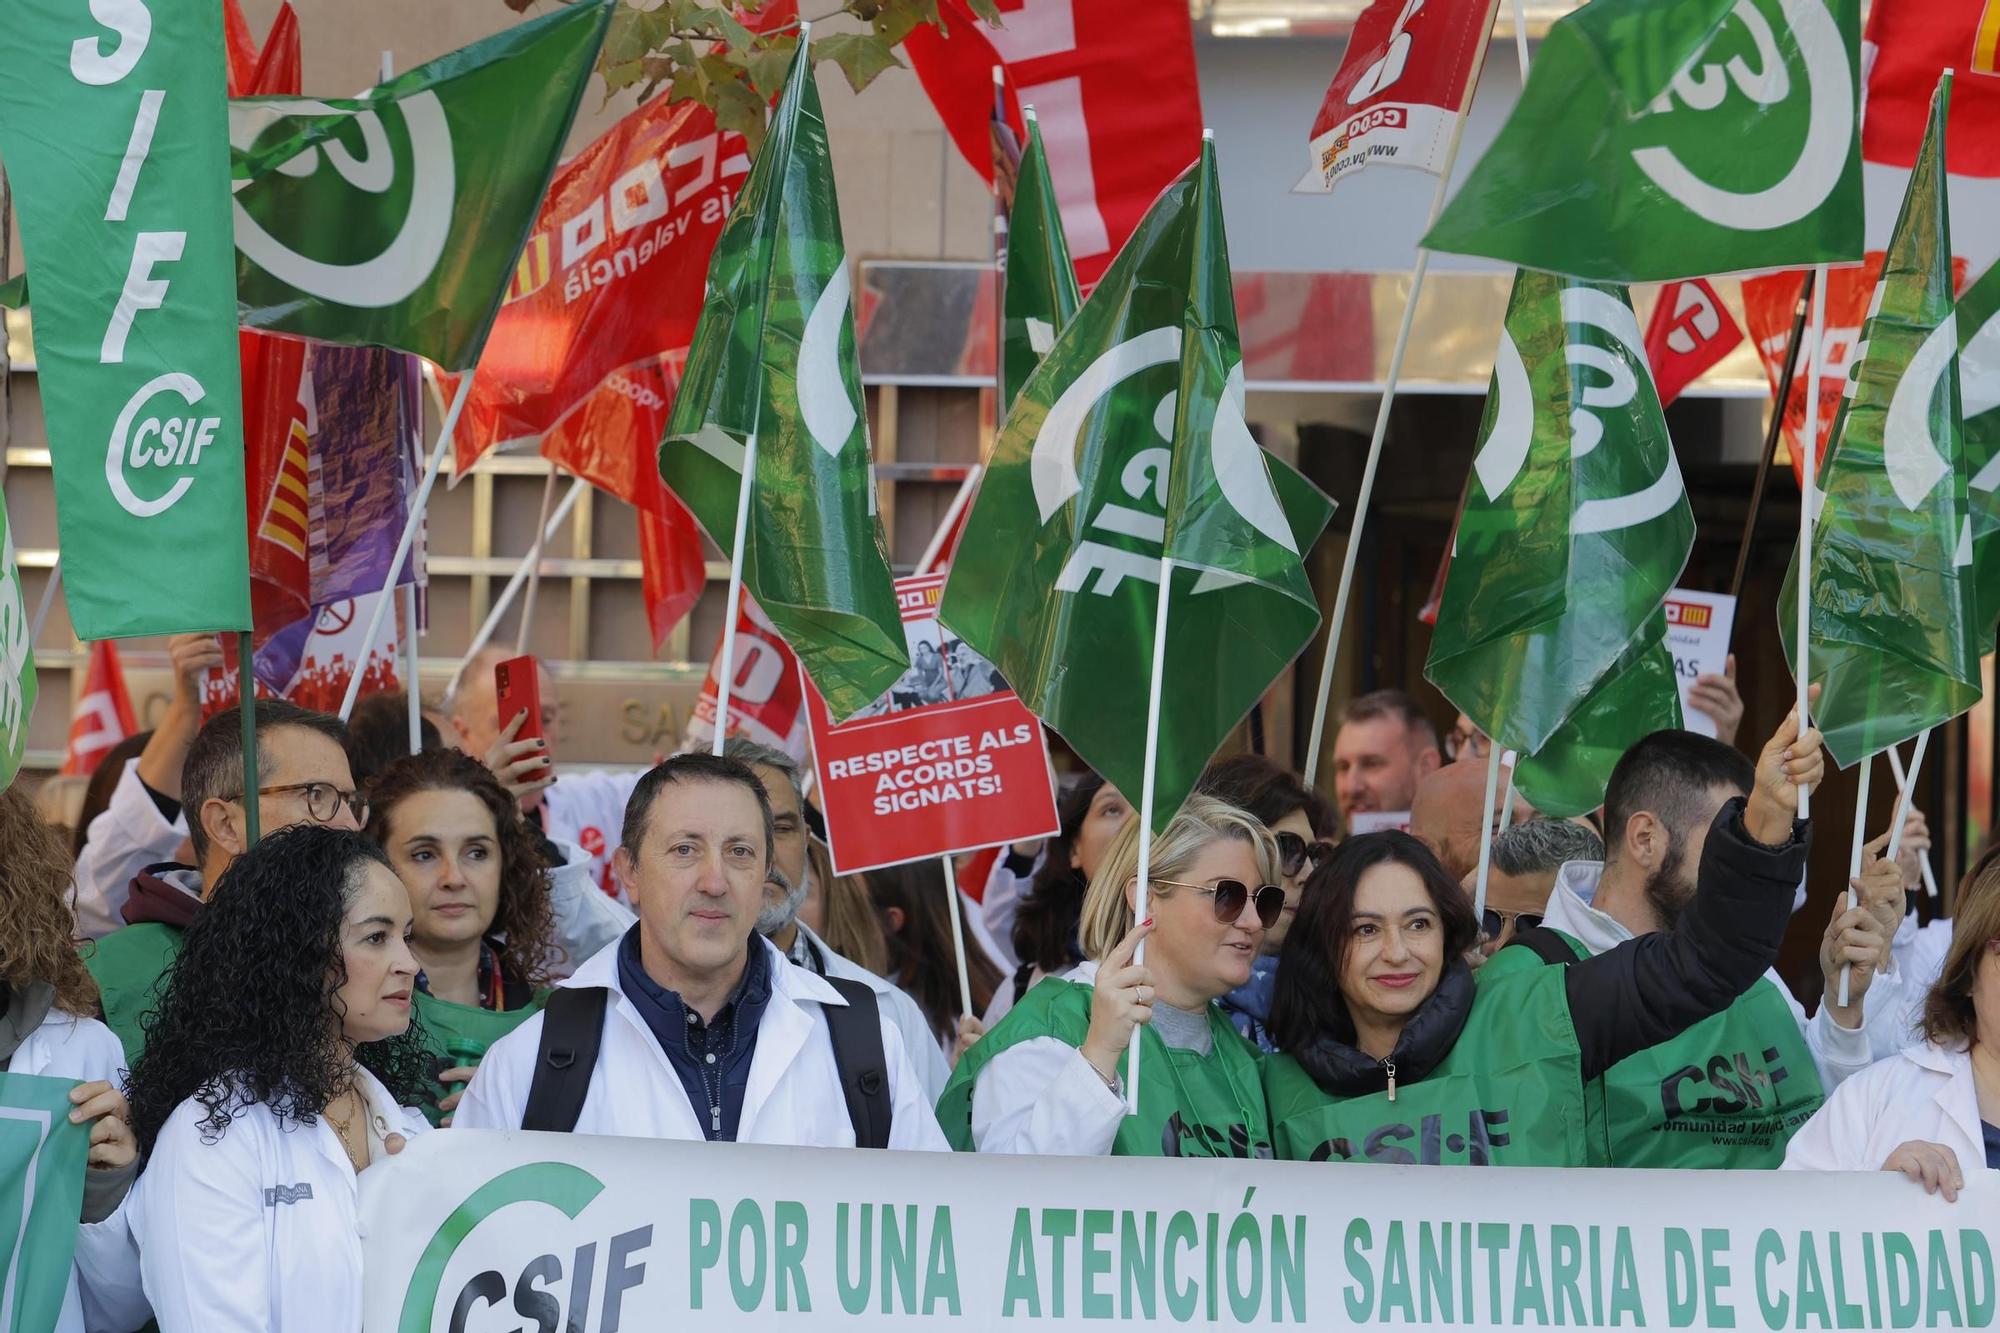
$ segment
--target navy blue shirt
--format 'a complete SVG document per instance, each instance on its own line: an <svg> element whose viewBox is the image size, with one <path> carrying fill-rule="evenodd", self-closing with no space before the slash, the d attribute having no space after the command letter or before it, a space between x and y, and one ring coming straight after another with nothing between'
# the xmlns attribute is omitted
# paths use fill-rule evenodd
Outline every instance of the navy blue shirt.
<svg viewBox="0 0 2000 1333"><path fill-rule="evenodd" d="M1982 1121L1983 1137L1987 1168L2000 1169L2000 1127Z"/></svg>
<svg viewBox="0 0 2000 1333"><path fill-rule="evenodd" d="M1269 1013L1274 993L1278 959L1274 956L1259 955L1253 962L1252 975L1246 983L1221 998L1219 1003L1238 1032L1254 1045L1269 1054L1277 1051L1268 1031Z"/></svg>
<svg viewBox="0 0 2000 1333"><path fill-rule="evenodd" d="M735 989L709 1023L685 1005L678 994L659 985L644 971L639 944L639 926L635 924L621 940L618 955L620 989L638 1010L685 1089L706 1137L712 1141L736 1141L761 1016L772 995L771 965L761 938L751 937L746 966Z"/></svg>

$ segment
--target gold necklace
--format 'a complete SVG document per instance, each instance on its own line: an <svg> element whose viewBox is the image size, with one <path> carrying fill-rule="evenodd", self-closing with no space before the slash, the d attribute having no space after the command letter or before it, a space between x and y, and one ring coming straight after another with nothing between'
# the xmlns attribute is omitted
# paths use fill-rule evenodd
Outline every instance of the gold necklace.
<svg viewBox="0 0 2000 1333"><path fill-rule="evenodd" d="M356 1089L351 1089L341 1097L354 1096L356 1104L354 1110L344 1117L335 1114L332 1102L326 1107L324 1114L329 1122L335 1129L344 1152L348 1156L350 1164L357 1173L368 1165L364 1125L364 1140L361 1152L358 1156L350 1141L352 1133L354 1117L365 1108L365 1103Z"/></svg>

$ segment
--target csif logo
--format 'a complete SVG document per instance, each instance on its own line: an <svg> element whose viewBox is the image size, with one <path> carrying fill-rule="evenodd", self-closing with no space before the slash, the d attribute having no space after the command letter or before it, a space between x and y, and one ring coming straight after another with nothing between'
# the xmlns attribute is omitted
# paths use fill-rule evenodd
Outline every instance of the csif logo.
<svg viewBox="0 0 2000 1333"><path fill-rule="evenodd" d="M586 1170L568 1163L538 1162L509 1169L481 1186L444 1220L416 1262L397 1323L398 1333L427 1333L435 1327L465 1333L477 1311L510 1307L532 1333L582 1333L589 1327L608 1333L619 1328L625 1294L645 1281L647 1265L634 1257L652 1244L651 1225L578 1244L567 1257L550 1251L536 1256L512 1275L490 1267L470 1276L453 1297L448 1317L434 1322L446 1274L460 1246L475 1229L506 1208L529 1205L553 1209L572 1221L604 1190L603 1182ZM590 1324L593 1308L599 1311L597 1324Z"/></svg>
<svg viewBox="0 0 2000 1333"><path fill-rule="evenodd" d="M1395 1122L1382 1124L1367 1132L1358 1145L1349 1137L1338 1137L1321 1142L1310 1154L1310 1161L1364 1161L1399 1164L1488 1166L1495 1164L1496 1151L1512 1144L1507 1109L1475 1109L1467 1114L1465 1133L1445 1132L1444 1116L1435 1113L1421 1117L1416 1125Z"/></svg>
<svg viewBox="0 0 2000 1333"><path fill-rule="evenodd" d="M1731 11L1737 30L1750 38L1753 59L1740 54L1721 60L1708 59L1715 43L1733 32L1726 23L1647 108L1646 115L1678 121L1714 110L1740 95L1762 108L1775 107L1802 93L1806 100L1807 127L1795 156L1780 178L1761 189L1739 190L1717 185L1687 165L1671 146L1653 145L1632 150L1633 161L1659 189L1696 215L1717 226L1738 231L1770 231L1797 223L1824 205L1847 167L1856 132L1854 72L1841 28L1824 0L1737 0ZM1795 53L1803 89L1789 59Z"/></svg>
<svg viewBox="0 0 2000 1333"><path fill-rule="evenodd" d="M1704 1063L1691 1063L1675 1070L1660 1082L1660 1097L1666 1123L1686 1116L1708 1115L1731 1116L1778 1106L1780 1099L1779 1086L1790 1077L1777 1047L1765 1048L1758 1059L1743 1051L1715 1053Z"/></svg>
<svg viewBox="0 0 2000 1333"><path fill-rule="evenodd" d="M309 99L287 98L268 103L247 99L230 103L230 137L233 148L247 152L262 140L286 155L274 168L280 176L304 180L327 166L350 188L364 195L385 196L403 180L408 196L404 216L393 236L372 255L328 259L303 255L269 231L239 200L233 204L237 249L274 278L322 300L355 308L374 309L392 306L408 298L429 280L447 246L456 199L456 169L451 132L442 103L434 92L423 90L398 98L366 99L340 105ZM350 128L360 141L358 152L341 132ZM401 134L392 139L387 121L400 122ZM239 192L253 182L239 179L232 187Z"/></svg>

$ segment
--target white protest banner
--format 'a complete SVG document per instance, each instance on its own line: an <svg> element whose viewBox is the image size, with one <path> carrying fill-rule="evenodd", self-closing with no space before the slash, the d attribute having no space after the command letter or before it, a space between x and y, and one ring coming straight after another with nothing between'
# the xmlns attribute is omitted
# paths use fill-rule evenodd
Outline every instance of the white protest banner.
<svg viewBox="0 0 2000 1333"><path fill-rule="evenodd" d="M1685 728L1711 738L1717 734L1713 718L1689 705L1689 694L1696 680L1703 675L1722 675L1725 669L1737 599L1728 595L1675 588L1666 598L1664 608L1667 621L1667 644L1672 655L1680 689Z"/></svg>
<svg viewBox="0 0 2000 1333"><path fill-rule="evenodd" d="M802 671L814 761L834 871L840 875L944 854L1051 836L1060 830L1042 726L989 663L937 620L937 609L946 575L936 574L899 579L894 584L912 666L883 696L835 727L824 701Z"/></svg>
<svg viewBox="0 0 2000 1333"><path fill-rule="evenodd" d="M1581 1329L1989 1327L1996 1311L1991 1231L2000 1227L2000 1187L1975 1170L1955 1205L1895 1175L1445 1167L897 1153L452 1130L424 1136L360 1177L366 1333L664 1330L877 1329L921 1320L930 1328L1186 1325L1500 1329L1557 1325Z"/></svg>

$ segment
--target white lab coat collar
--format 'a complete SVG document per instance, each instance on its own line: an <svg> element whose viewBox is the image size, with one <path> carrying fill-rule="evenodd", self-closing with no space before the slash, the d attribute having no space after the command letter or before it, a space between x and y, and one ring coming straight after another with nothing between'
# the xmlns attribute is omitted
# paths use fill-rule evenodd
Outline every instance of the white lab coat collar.
<svg viewBox="0 0 2000 1333"><path fill-rule="evenodd" d="M1614 918L1594 906L1594 900L1604 869L1603 863L1595 861L1569 861L1560 866L1544 917L1544 924L1582 942L1592 955L1601 954L1634 937L1632 932Z"/></svg>
<svg viewBox="0 0 2000 1333"><path fill-rule="evenodd" d="M1983 1145L1983 1128L1978 1108L1976 1080L1968 1048L1944 1049L1927 1041L1905 1049L1904 1055L1915 1064L1946 1076L1946 1080L1935 1089L1933 1099L1939 1110L1963 1132L1969 1143Z"/></svg>
<svg viewBox="0 0 2000 1333"><path fill-rule="evenodd" d="M752 935L754 946L764 948L771 973L772 995L760 1021L738 1131L739 1140L752 1142L759 1118L773 1102L772 1093L801 1053L817 1022L809 1005L846 1006L847 1000L823 978L791 963L762 935ZM635 1029L648 1053L675 1087L680 1080L636 1006L622 988L617 945L601 950L561 986L607 988L612 992L614 1012ZM681 1097L674 1109L688 1117L686 1138L705 1138L691 1105Z"/></svg>

